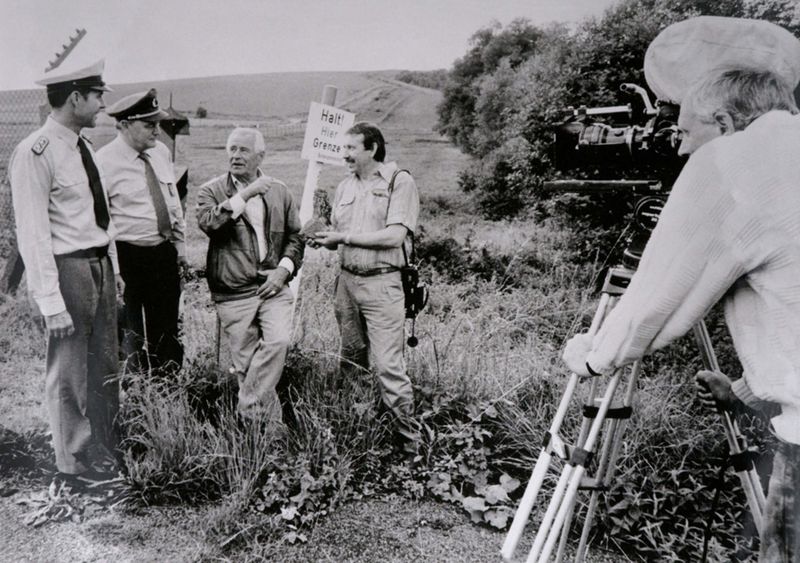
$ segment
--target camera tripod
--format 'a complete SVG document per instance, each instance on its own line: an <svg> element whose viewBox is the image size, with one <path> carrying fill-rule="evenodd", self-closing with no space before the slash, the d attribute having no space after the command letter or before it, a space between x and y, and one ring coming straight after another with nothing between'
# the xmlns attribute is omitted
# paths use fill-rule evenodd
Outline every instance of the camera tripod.
<svg viewBox="0 0 800 563"><path fill-rule="evenodd" d="M600 495L613 480L623 435L632 411L632 403L640 370L640 362L636 361L629 368L619 369L609 378L594 377L589 380L589 391L583 407L583 417L574 446L568 444L558 435L581 378L573 373L569 379L553 420L543 439L542 448L500 553L505 561L511 561L555 455L563 461L562 470L526 561L530 563L549 561L558 541L555 561L563 561L579 490L586 490L590 496L574 561L583 561L587 551L589 536ZM763 519L764 493L744 437L729 413L720 411L733 466L741 481L756 526L760 533ZM634 271L624 267L610 269L603 284L600 300L588 333L594 335L629 283ZM706 369L717 370L718 365L705 324L702 320L693 328ZM615 402L615 396L625 381L622 397ZM595 457L594 475L587 474ZM606 382L605 390L601 393L598 387Z"/></svg>

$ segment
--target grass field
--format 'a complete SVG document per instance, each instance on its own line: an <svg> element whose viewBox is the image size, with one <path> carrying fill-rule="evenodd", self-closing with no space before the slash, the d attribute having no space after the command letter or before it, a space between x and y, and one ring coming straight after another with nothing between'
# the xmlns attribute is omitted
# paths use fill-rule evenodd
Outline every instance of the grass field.
<svg viewBox="0 0 800 563"><path fill-rule="evenodd" d="M388 142L388 158L413 171L422 197L420 247L432 300L416 325L421 345L406 352L417 400L417 416L426 429L418 459L399 459L386 444L387 423L378 411L370 378L335 386L338 340L330 298L336 270L331 252L310 253L303 275L286 378L292 383L299 430L277 445L266 436L237 430L235 424L209 425L193 415L190 391L226 369L215 362L215 315L203 279L186 285L185 338L187 363L178 385L165 390L139 381L127 412L135 447L148 443L148 451L131 456L130 486L137 508L80 513L81 523L59 521L36 529L20 524L26 512L14 504L47 483L46 417L42 407L44 335L31 319L24 296L2 299L0 312L0 425L29 443L14 447L41 465L5 476L14 492L0 499L0 517L10 524L0 534L0 559L154 560L319 561L496 561L503 538L489 523L512 515L515 500L497 501L499 483L511 475L525 483L566 378L557 355L565 339L594 311L588 288L600 265L576 262L569 232L555 223L526 220L492 222L479 218L458 186L458 174L467 158L432 131L439 93L398 85L387 78L349 74L338 98L360 117L380 122ZM591 561L686 560L702 541L702 513L711 495L709 455L720 455L720 437L712 419L694 408L688 376L696 366L683 363L684 340L671 352L645 364L645 376L620 460L619 486L609 492L609 508L602 513ZM298 82L286 86L286 92L308 92L303 100L282 101L283 113L263 115L251 102L208 108L219 115L207 120L193 120L191 134L178 140L178 162L189 166L188 244L191 267L202 269L207 241L193 218L196 187L226 169L224 143L232 124L250 120L265 125L295 117L322 90L318 75ZM302 135L277 132L269 137L265 171L287 182L299 196L307 165L299 157ZM716 519L720 539L712 542L711 560L725 560L742 525L741 495L729 484ZM343 175L343 169L325 168L319 186L331 191ZM222 98L240 90L238 80L210 80ZM114 131L107 121L90 133L98 146L108 141ZM11 471L4 458L0 439L0 470Z"/></svg>

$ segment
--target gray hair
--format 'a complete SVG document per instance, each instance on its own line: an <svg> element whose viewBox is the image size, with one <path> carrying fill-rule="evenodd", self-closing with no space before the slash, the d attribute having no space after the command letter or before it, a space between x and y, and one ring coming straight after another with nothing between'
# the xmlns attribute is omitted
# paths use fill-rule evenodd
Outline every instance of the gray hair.
<svg viewBox="0 0 800 563"><path fill-rule="evenodd" d="M744 129L757 118L771 110L784 110L794 114L799 113L795 103L792 88L780 76L769 70L735 67L717 69L691 87L684 98L683 105L688 104L698 119L707 122L714 122L716 113L720 111L726 112L732 117L735 130L739 131Z"/></svg>
<svg viewBox="0 0 800 563"><path fill-rule="evenodd" d="M249 127L236 127L229 135L226 144L226 151L230 153L231 139L236 133L246 133L252 136L254 153L265 152L266 146L263 134L257 129Z"/></svg>

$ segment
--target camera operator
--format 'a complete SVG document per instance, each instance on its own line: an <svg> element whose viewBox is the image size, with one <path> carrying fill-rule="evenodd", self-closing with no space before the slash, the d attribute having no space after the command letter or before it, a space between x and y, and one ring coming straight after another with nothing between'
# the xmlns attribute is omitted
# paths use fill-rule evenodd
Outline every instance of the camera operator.
<svg viewBox="0 0 800 563"><path fill-rule="evenodd" d="M800 123L791 88L795 75L783 76L768 70L733 67L712 72L693 85L683 98L678 124L683 136L680 153L692 154L676 182L629 287L596 335L578 334L569 341L562 357L572 371L583 376L608 374L683 335L719 300L724 298L726 319L744 370L744 379L755 397L780 404L781 413L771 420L779 443L769 489L759 561L792 561L800 557L800 433L800 185Z"/></svg>

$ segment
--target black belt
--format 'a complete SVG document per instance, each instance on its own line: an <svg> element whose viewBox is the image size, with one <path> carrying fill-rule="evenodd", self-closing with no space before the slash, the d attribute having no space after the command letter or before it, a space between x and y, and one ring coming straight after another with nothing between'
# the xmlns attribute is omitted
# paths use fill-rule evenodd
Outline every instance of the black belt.
<svg viewBox="0 0 800 563"><path fill-rule="evenodd" d="M56 258L62 259L63 258L105 258L108 254L108 245L103 246L77 250L69 253L56 255Z"/></svg>
<svg viewBox="0 0 800 563"><path fill-rule="evenodd" d="M363 276L365 277L400 271L398 267L382 267L367 269L356 269L349 267L345 266L341 266L342 270L354 275L359 276Z"/></svg>

